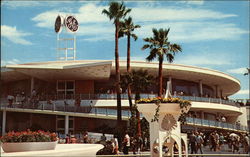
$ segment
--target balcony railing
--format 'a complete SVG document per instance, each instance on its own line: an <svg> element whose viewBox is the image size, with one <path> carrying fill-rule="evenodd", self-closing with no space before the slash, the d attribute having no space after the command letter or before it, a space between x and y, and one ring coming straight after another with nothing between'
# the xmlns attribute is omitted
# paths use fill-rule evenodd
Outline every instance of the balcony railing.
<svg viewBox="0 0 250 157"><path fill-rule="evenodd" d="M90 106L79 106L65 105L53 103L54 104L48 104L45 102L40 102L36 104L23 104L25 105L15 103L10 107L7 103L1 104L1 109L11 109L9 108L18 109L30 109L44 111L48 112L48 111L52 112L56 111L65 112L82 113L99 116L115 116L117 115L117 111L116 109L102 108L98 108ZM233 130L237 130L248 131L248 129L246 126L238 125L210 120L195 118L193 118L187 117L187 122L188 124L197 125L208 127L226 129ZM122 115L125 119L125 117L129 118L131 115L130 111L126 110L122 110ZM140 117L143 117L142 113Z"/></svg>
<svg viewBox="0 0 250 157"><path fill-rule="evenodd" d="M216 128L223 129L235 130L235 131L239 130L244 131L249 131L249 128L247 126L243 126L239 124L236 125L229 123L222 122L210 120L195 118L188 117L186 118L187 122L187 123L195 125L200 125L200 126Z"/></svg>
<svg viewBox="0 0 250 157"><path fill-rule="evenodd" d="M214 103L223 104L230 105L238 107L241 106L233 100L227 100L216 98L199 97L193 96L174 96L179 98L180 98L180 99L192 101L199 102L203 102Z"/></svg>
<svg viewBox="0 0 250 157"><path fill-rule="evenodd" d="M60 101L68 100L73 102L74 105L75 100L115 100L116 98L116 94L70 94L66 95L62 94L57 94L55 95L39 95L37 98L38 101L57 101L62 100ZM180 99L198 102L204 102L213 103L224 104L238 107L241 105L232 100L227 100L215 98L200 97L192 96L173 96L175 97L182 98ZM152 98L158 96L155 94L140 94L140 97L143 98ZM120 95L122 100L127 100L128 98L127 94L126 93L124 93ZM14 103L21 103L21 97L16 96L14 100ZM1 98L1 105L4 101L6 103L8 102L7 98ZM25 102L31 101L27 99L29 98L25 98ZM132 98L136 97L134 96L136 95L132 94Z"/></svg>
<svg viewBox="0 0 250 157"><path fill-rule="evenodd" d="M2 103L1 105L1 109L24 109L28 109L44 111L49 111L53 112L56 111L65 112L82 113L89 114L93 115L93 114L97 115L106 116L116 116L117 114L117 110L113 109L105 108L98 108L90 106L75 106L58 103L55 103L49 104L43 101L41 101L35 104L25 103L27 104L19 104L15 103L10 106L6 103ZM130 111L126 110L122 110L122 116L125 117L129 118L131 115Z"/></svg>

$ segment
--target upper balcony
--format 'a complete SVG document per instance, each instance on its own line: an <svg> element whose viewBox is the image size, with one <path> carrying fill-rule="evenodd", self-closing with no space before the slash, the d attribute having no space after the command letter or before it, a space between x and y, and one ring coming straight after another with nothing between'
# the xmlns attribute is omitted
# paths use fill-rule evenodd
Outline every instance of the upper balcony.
<svg viewBox="0 0 250 157"><path fill-rule="evenodd" d="M79 102L79 106L83 106L90 105L97 107L116 107L115 102L116 98L116 94L70 94L65 96L64 94L60 95L59 94L55 95L40 95L37 97L37 101L46 102L55 102L64 104L65 102L71 105L77 105ZM199 97L191 96L180 96L176 95L178 96L174 96L182 99L191 101L194 104L198 102L199 104L206 103L212 104L208 107L213 108L217 108L215 107L219 105L224 105L221 107L229 106L233 107L238 108L244 104L240 102L237 102L233 100L227 100L216 98ZM121 94L121 98L123 101L122 105L123 107L127 107L129 106L128 101L127 103L128 98L127 94ZM144 93L139 95L142 98L152 98L158 96L154 94L148 94ZM15 97L14 98L14 103L21 104L22 102L22 98L21 96L17 96ZM7 98L2 98L1 100L1 104L5 103L6 105L8 102ZM24 101L26 102L30 102L29 98L25 98ZM134 96L136 95L132 94L132 98L136 97ZM196 107L196 105L195 104L192 108ZM114 102L110 104L108 102Z"/></svg>
<svg viewBox="0 0 250 157"><path fill-rule="evenodd" d="M48 114L65 115L83 117L98 118L107 119L111 119L115 120L117 115L117 110L104 107L102 108L98 108L90 105L80 106L76 106L68 104L62 103L63 102L59 100L51 103L50 103L46 101L40 101L33 104L26 102L22 104L16 102L11 105L13 106L8 106L8 102L4 101L1 102L0 110L4 110L12 112L18 112L39 113ZM208 127L212 129L216 128L217 129L222 129L232 131L237 131L244 132L249 131L247 127L240 124L235 124L223 122L217 122L219 121L197 118L195 118L187 117L185 125L188 125L202 127ZM127 120L129 119L131 115L130 111L126 110L122 110L122 118L123 120ZM142 113L140 117L143 117Z"/></svg>

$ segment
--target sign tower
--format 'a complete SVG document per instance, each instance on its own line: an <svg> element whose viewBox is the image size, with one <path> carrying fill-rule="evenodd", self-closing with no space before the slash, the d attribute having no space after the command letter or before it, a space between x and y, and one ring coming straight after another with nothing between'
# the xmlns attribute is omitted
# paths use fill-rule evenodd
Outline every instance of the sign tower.
<svg viewBox="0 0 250 157"><path fill-rule="evenodd" d="M57 57L56 55L57 60L66 60L64 61L71 60L75 60L76 58L76 33L78 30L79 26L78 22L75 17L71 15L67 16L64 19L62 16L58 15L55 21L55 31L57 34ZM61 34L61 38L60 35L60 33ZM72 36L73 34L73 38ZM62 32L62 35L61 33Z"/></svg>

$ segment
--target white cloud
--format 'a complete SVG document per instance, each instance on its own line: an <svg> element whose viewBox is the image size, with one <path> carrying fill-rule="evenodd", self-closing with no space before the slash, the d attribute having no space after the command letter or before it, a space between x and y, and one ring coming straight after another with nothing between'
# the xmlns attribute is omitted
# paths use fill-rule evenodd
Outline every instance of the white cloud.
<svg viewBox="0 0 250 157"><path fill-rule="evenodd" d="M16 27L13 27L5 25L1 25L1 36L5 37L9 40L13 42L13 43L25 45L31 45L33 44L29 41L23 38L26 36L28 36L32 34L30 33L23 32L21 31L16 29Z"/></svg>
<svg viewBox="0 0 250 157"><path fill-rule="evenodd" d="M249 95L249 89L244 89L246 90L241 90L236 93L238 95Z"/></svg>
<svg viewBox="0 0 250 157"><path fill-rule="evenodd" d="M227 14L211 10L206 9L192 8L166 8L153 5L147 5L143 6L139 6L132 8L131 16L133 17L135 23L143 26L135 32L141 38L152 36L152 28L166 28L171 27L170 37L171 41L194 42L205 40L236 40L240 38L242 34L250 33L246 31L239 28L234 24L230 23L224 23L220 20L216 22L209 20L237 17L237 15L233 14ZM108 6L99 5L98 3L84 3L77 12L71 14L75 15L80 24L78 35L85 36L83 40L93 41L106 40L113 40L114 27L107 17L101 13L104 8L108 9ZM64 12L60 12L57 10L52 10L41 13L34 17L32 19L38 27L49 28L53 28L55 19L59 13L64 16L69 13ZM171 36L172 32L175 36Z"/></svg>
<svg viewBox="0 0 250 157"><path fill-rule="evenodd" d="M173 21L180 20L190 20L209 19L220 19L232 17L236 17L238 15L232 14L226 14L210 10L206 9L201 9L185 8L181 8L175 9L171 8L155 7L154 8L150 7L135 7L137 8L133 8L133 10L131 13L132 17L138 21L156 21L175 20Z"/></svg>
<svg viewBox="0 0 250 157"><path fill-rule="evenodd" d="M235 74L243 74L247 72L247 69L243 67L241 68L231 69L227 70L227 72Z"/></svg>
<svg viewBox="0 0 250 157"><path fill-rule="evenodd" d="M11 60L1 60L1 66L3 66L11 64L20 64L21 62L21 61L17 59L13 59Z"/></svg>
<svg viewBox="0 0 250 157"><path fill-rule="evenodd" d="M31 7L40 5L40 2L36 1L4 1L3 0L2 5L10 8L25 7Z"/></svg>
<svg viewBox="0 0 250 157"><path fill-rule="evenodd" d="M169 37L170 41L193 42L204 40L235 40L239 39L242 34L244 34L249 33L249 32L236 27L234 24L222 24L218 22L197 22L193 21L195 22L164 22L154 23L148 24L142 27L136 32L141 38L148 37L153 35L152 30L152 28L170 28L170 30Z"/></svg>
<svg viewBox="0 0 250 157"><path fill-rule="evenodd" d="M204 3L204 1L202 0L187 0L185 1L181 1L178 3L184 3L192 5L203 5Z"/></svg>
<svg viewBox="0 0 250 157"><path fill-rule="evenodd" d="M202 53L201 55L197 55L187 56L183 59L184 58L178 57L176 58L175 63L180 64L188 65L203 66L203 65L207 66L214 65L216 66L227 65L231 64L230 58L224 55L212 55L215 54L221 54L219 53L212 53L214 54L206 53ZM192 53L195 54L199 54L197 53Z"/></svg>
<svg viewBox="0 0 250 157"><path fill-rule="evenodd" d="M31 19L36 22L37 22L36 26L40 27L49 28L53 28L55 20L58 15L65 15L68 13L57 11L59 10L53 10L45 12L44 12L40 14L39 14L33 18Z"/></svg>
<svg viewBox="0 0 250 157"><path fill-rule="evenodd" d="M1 5L5 7L5 6L12 9L28 7L44 6L48 6L47 7L59 5L63 3L73 3L70 1L39 1L25 0L27 1L21 0L10 0L12 1L8 0L8 1L6 0L2 2Z"/></svg>

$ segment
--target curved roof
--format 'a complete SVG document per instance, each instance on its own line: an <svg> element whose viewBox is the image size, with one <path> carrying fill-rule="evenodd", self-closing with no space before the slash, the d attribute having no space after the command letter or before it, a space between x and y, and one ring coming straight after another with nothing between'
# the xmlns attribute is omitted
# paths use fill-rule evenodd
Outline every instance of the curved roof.
<svg viewBox="0 0 250 157"><path fill-rule="evenodd" d="M78 79L87 80L91 79L93 80L108 79L110 75L115 73L115 62L110 60L78 60L76 61L61 61L41 62L31 63L12 65L6 65L5 68L10 70L1 70L1 80L6 81L12 81L20 79L24 79L29 77L33 77L44 80L69 79ZM183 65L175 64L163 64L163 76L166 77L171 76L172 78L197 82L202 81L202 83L213 87L218 86L218 90L222 89L225 95L231 95L235 93L240 90L240 82L235 78L227 74L214 70L192 66ZM148 70L149 73L155 76L159 75L158 74L158 62L131 61L131 68L135 70L142 69ZM120 71L125 73L126 69L126 61L120 61ZM16 74L18 77L12 77Z"/></svg>

